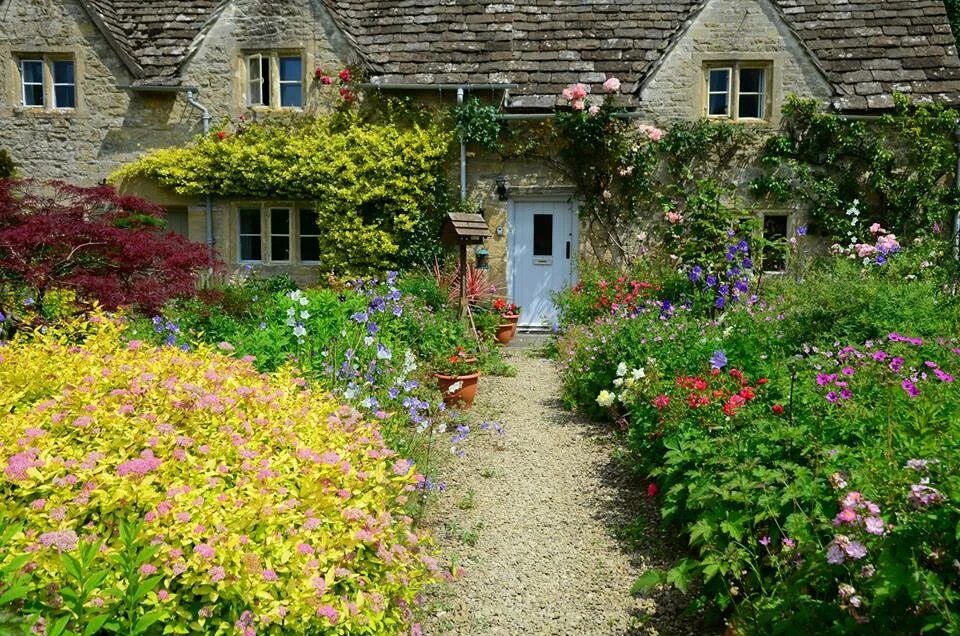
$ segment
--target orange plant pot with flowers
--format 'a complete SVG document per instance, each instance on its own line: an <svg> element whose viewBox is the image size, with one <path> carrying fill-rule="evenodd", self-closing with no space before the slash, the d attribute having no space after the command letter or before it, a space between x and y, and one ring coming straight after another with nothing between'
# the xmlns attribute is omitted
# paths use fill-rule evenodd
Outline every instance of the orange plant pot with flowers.
<svg viewBox="0 0 960 636"><path fill-rule="evenodd" d="M493 309L495 313L499 314L501 321L496 333L496 337L499 343L507 345L516 333L520 312L520 307L513 303L507 303L505 299L499 298L493 303Z"/></svg>
<svg viewBox="0 0 960 636"><path fill-rule="evenodd" d="M436 378L443 397L444 402L447 406L460 408L466 410L472 407L477 391L480 373L477 367L477 359L466 352L463 347L458 347L454 354L437 360L434 364Z"/></svg>

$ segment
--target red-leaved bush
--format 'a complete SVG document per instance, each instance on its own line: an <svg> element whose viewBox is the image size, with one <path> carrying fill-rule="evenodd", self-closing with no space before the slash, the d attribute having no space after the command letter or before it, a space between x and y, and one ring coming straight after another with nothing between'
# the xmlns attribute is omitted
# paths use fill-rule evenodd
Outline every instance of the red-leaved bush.
<svg viewBox="0 0 960 636"><path fill-rule="evenodd" d="M157 311L169 298L193 294L198 273L220 264L209 257L205 247L163 229L164 212L161 208L140 198L122 195L110 186L81 187L60 182L42 182L30 180L0 180L0 286L24 288L33 294L37 307L41 307L46 293L54 289L72 289L82 300L96 300L109 309L128 305L146 311Z"/></svg>

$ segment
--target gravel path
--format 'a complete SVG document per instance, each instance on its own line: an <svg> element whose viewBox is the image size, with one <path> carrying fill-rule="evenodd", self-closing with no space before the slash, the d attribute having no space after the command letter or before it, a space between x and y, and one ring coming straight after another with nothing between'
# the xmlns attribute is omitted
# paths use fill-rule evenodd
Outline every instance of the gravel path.
<svg viewBox="0 0 960 636"><path fill-rule="evenodd" d="M440 471L448 489L432 507L427 518L448 557L465 570L464 576L435 590L427 600L424 635L448 634L699 634L689 618L678 615L683 599L671 591L659 591L644 599L628 593L633 581L648 567L669 565L670 553L656 527L657 510L643 494L642 484L633 484L613 465L609 430L563 410L558 399L558 380L553 363L523 350L509 349L506 358L517 370L517 378L483 377L471 419L476 423L487 420L500 421L506 430L503 435L471 433L465 458L448 462ZM627 525L640 523L643 537L628 544L622 538Z"/></svg>

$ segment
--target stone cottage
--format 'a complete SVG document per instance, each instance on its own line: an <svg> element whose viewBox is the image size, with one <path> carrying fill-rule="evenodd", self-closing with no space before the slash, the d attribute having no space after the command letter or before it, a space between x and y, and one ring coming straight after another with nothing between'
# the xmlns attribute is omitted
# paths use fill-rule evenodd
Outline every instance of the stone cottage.
<svg viewBox="0 0 960 636"><path fill-rule="evenodd" d="M184 143L202 131L206 122L276 110L314 112L321 106L314 68L335 69L351 64L365 68L372 90L397 91L436 103L451 104L464 95L483 95L512 115L534 116L551 113L563 88L578 81L596 87L610 76L622 79L619 99L646 121L657 124L706 116L736 120L747 126L777 126L782 102L790 93L819 98L843 113L876 113L892 107L892 92L953 104L960 102L960 62L942 0L621 0L529 0L525 2L317 0L0 0L0 146L9 150L25 176L95 183L147 150ZM465 190L484 209L493 237L487 244L494 273L507 281L509 292L531 325L550 324L549 292L570 282L579 243L575 193L571 186L542 166L466 155ZM173 230L213 245L230 265L254 264L268 271L286 270L307 282L314 277L317 227L308 202L187 199L144 182L125 186L167 207ZM793 228L790 217L779 213L783 232Z"/></svg>

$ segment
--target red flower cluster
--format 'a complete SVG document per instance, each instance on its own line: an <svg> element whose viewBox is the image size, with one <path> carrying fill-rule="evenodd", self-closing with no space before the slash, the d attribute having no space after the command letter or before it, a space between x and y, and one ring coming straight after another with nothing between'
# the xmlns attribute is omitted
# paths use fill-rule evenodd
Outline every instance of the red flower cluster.
<svg viewBox="0 0 960 636"><path fill-rule="evenodd" d="M709 376L678 376L675 381L675 386L686 394L686 401L690 409L697 409L716 404L720 405L725 415L733 417L738 410L758 397L758 388L769 381L765 378L761 378L752 386L747 377L738 369L731 369L726 376L718 369L712 369ZM661 399L659 404L655 401L655 405L662 410L668 403L666 399Z"/></svg>
<svg viewBox="0 0 960 636"><path fill-rule="evenodd" d="M513 303L507 303L503 298L497 298L493 304L493 309L501 315L515 315L519 313L520 307Z"/></svg>
<svg viewBox="0 0 960 636"><path fill-rule="evenodd" d="M351 104L355 98L353 91L349 89L347 85L351 82L352 78L351 72L348 68L344 68L337 75L340 81L341 85L339 89L339 94L341 98L347 104ZM319 80L323 86L329 86L334 83L334 79L327 75L319 66L315 70L315 78Z"/></svg>
<svg viewBox="0 0 960 636"><path fill-rule="evenodd" d="M621 276L612 284L605 280L600 280L597 284L598 291L595 308L616 311L623 309L634 311L639 301L650 299L654 290L658 292L659 288L646 281L639 281L635 279L628 279ZM588 291L581 281L571 291L576 295L580 295Z"/></svg>

